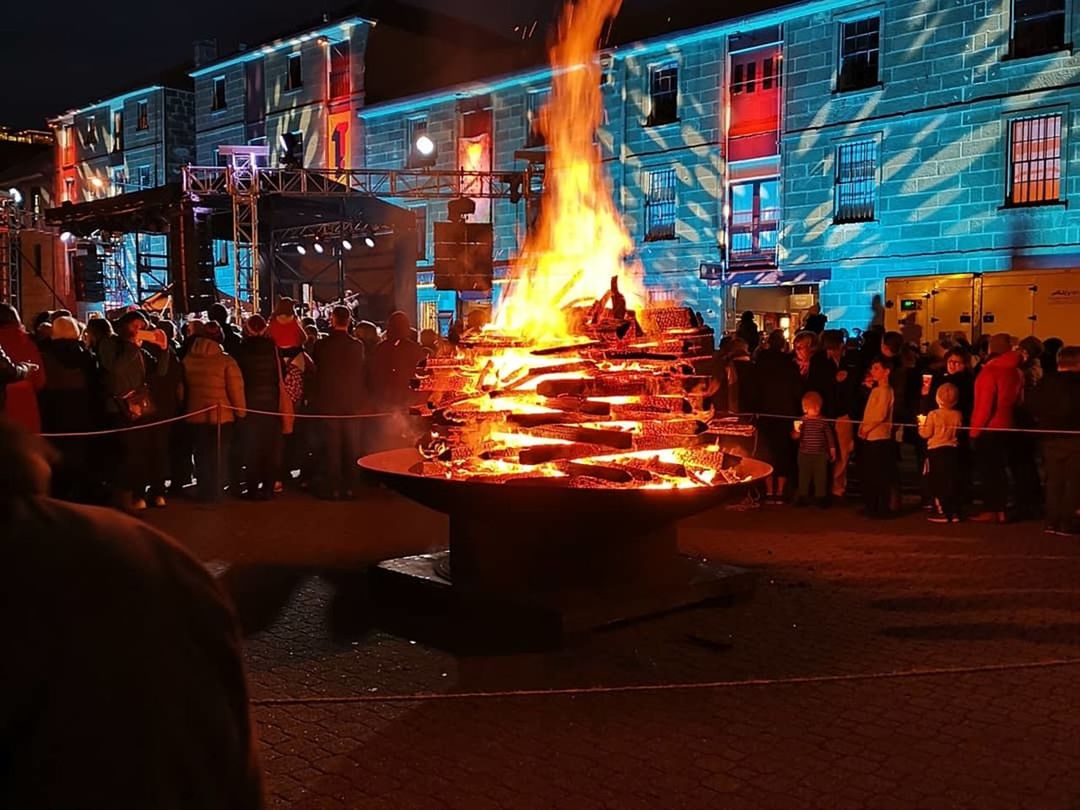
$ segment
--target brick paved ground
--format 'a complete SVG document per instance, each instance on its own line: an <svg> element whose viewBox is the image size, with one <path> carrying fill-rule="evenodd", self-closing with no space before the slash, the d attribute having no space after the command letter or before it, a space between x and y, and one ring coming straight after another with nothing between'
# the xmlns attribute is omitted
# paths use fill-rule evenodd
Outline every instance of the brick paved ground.
<svg viewBox="0 0 1080 810"><path fill-rule="evenodd" d="M684 523L680 538L687 552L757 568L761 575L758 592L745 604L693 610L592 634L555 653L462 658L372 631L333 639L326 615L336 576L369 560L439 546L446 534L442 518L377 492L354 504L325 503L294 495L274 504L231 504L223 510L179 504L150 516L210 562L279 564L263 594L297 585L273 624L249 640L248 659L269 789L274 807L704 807L991 807L1080 808L1080 562L1080 542L1042 536L1037 526L935 526L914 515L889 523L865 522L848 509L803 512L785 508L743 513L718 509ZM518 696L494 693L554 689L558 694ZM595 686L616 691L572 693Z"/></svg>

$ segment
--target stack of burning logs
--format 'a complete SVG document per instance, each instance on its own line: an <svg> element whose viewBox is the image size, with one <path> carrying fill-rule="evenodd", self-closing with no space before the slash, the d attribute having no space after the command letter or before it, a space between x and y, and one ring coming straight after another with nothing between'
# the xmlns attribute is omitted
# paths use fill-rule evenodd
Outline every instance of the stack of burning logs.
<svg viewBox="0 0 1080 810"><path fill-rule="evenodd" d="M414 380L414 387L425 393L426 403L413 411L430 419L430 428L417 445L423 459L411 471L426 476L497 483L595 488L684 489L740 482L739 457L751 454L754 427L734 420L713 419L707 397L714 333L690 309L646 309L641 321L613 329L609 318L599 322L586 313L579 324L581 334L566 343L537 348L492 332L480 332L462 339L454 356L429 358Z"/></svg>

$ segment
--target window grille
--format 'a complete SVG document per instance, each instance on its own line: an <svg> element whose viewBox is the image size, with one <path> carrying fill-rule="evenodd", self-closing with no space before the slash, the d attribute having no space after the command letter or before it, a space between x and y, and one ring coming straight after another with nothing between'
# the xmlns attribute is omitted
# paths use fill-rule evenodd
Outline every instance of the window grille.
<svg viewBox="0 0 1080 810"><path fill-rule="evenodd" d="M1058 114L1012 119L1010 127L1010 169L1008 196L1008 203L1012 205L1025 205L1059 201L1061 185L1062 116Z"/></svg>
<svg viewBox="0 0 1080 810"><path fill-rule="evenodd" d="M878 146L876 141L868 140L839 145L837 152L837 163L835 179L835 210L834 221L838 223L863 222L875 220L877 161Z"/></svg>
<svg viewBox="0 0 1080 810"><path fill-rule="evenodd" d="M672 168L648 172L648 190L645 207L646 232L645 241L652 241L675 239L676 205L676 171Z"/></svg>

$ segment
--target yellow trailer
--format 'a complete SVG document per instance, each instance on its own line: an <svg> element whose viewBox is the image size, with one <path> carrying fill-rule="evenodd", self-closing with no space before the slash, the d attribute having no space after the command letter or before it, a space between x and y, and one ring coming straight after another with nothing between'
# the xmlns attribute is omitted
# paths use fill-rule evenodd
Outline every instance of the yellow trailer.
<svg viewBox="0 0 1080 810"><path fill-rule="evenodd" d="M1080 269L1045 269L1041 270L1014 270L989 273L895 277L886 279L885 316L886 329L902 332L908 340L923 343L958 332L975 342L981 335L1007 332L1016 339L1032 335L1043 339L1057 337L1072 345L1080 344Z"/></svg>

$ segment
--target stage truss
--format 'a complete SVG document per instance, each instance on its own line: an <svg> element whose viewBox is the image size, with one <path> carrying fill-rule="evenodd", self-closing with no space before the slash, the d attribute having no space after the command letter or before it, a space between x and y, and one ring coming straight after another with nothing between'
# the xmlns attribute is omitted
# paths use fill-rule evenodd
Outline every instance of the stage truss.
<svg viewBox="0 0 1080 810"><path fill-rule="evenodd" d="M516 203L538 194L532 164L525 172L494 172L378 169L303 169L258 167L256 154L245 153L244 147L229 147L231 162L225 166L186 166L183 170L183 191L190 201L198 203L202 197L226 196L230 198L233 216L234 280L236 309L246 294L250 301L259 301L261 271L259 243L258 202L261 194L320 198L360 196L423 200L468 198L503 199ZM277 243L288 240L276 232L273 237ZM329 237L333 234L316 231L312 234Z"/></svg>

